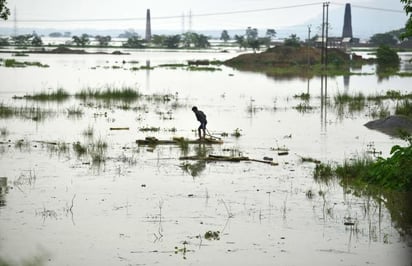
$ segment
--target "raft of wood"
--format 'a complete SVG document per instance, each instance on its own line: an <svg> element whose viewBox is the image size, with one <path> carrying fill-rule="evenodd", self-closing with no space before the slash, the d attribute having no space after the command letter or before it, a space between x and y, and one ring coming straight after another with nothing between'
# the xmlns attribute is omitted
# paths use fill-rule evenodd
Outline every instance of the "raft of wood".
<svg viewBox="0 0 412 266"><path fill-rule="evenodd" d="M263 160L253 159L248 157L242 156L231 156L213 155L209 155L206 157L199 156L195 155L196 156L185 156L178 158L181 160L201 160L209 162L217 161L232 162L250 161L255 162L263 163L275 166L279 163L268 160Z"/></svg>
<svg viewBox="0 0 412 266"><path fill-rule="evenodd" d="M135 140L138 145L149 145L153 146L158 145L171 145L192 144L223 144L223 141L218 139L210 138L198 139L194 140L186 139L182 137L174 137L173 139L169 140L160 140L154 137L147 137L144 139Z"/></svg>

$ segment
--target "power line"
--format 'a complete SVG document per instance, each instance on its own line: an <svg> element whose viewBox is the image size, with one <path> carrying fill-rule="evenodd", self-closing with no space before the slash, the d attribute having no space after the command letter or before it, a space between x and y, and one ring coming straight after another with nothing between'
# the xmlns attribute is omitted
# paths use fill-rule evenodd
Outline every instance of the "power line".
<svg viewBox="0 0 412 266"><path fill-rule="evenodd" d="M363 9L365 9L377 11L389 12L398 13L406 13L402 10L399 10L383 8L375 7L365 6L353 4L351 4L351 7ZM347 4L335 2L330 2L334 5L339 5L343 6Z"/></svg>
<svg viewBox="0 0 412 266"><path fill-rule="evenodd" d="M198 17L219 16L239 14L255 13L262 12L267 12L277 10L291 9L317 5L321 5L323 2L316 2L304 4L275 7L255 9L240 10L205 13L192 14L191 17ZM101 18L89 19L85 18L79 19L24 19L18 20L18 22L25 23L43 23L76 22L104 22L127 21L131 21L146 20L146 17L131 17L127 18ZM398 13L404 13L404 10L399 10L366 6L359 5L355 5L351 4L352 7L377 11L389 12ZM172 16L163 16L153 17L150 19L155 20L182 19L182 15L174 15ZM338 2L330 2L331 4L336 5L346 5Z"/></svg>
<svg viewBox="0 0 412 266"><path fill-rule="evenodd" d="M227 15L240 14L262 12L266 12L276 10L299 8L308 6L319 5L323 2L317 2L313 3L278 7L256 9L242 10L234 11L218 12L206 13L192 14L192 17L199 17L216 16ZM21 22L29 23L35 22L39 23L46 22L97 22L120 21L128 21L145 20L145 17L131 17L129 18L107 18L85 19L23 19L18 21ZM181 15L177 15L175 16L164 16L152 17L152 20L177 19L181 19Z"/></svg>

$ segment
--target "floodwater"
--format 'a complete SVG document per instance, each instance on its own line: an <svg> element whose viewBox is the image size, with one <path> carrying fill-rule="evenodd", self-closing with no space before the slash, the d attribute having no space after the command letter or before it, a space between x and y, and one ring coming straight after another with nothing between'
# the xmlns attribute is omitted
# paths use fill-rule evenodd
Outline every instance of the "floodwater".
<svg viewBox="0 0 412 266"><path fill-rule="evenodd" d="M337 164L373 149L388 157L391 146L405 142L364 127L375 107L371 104L359 111L345 110L341 113L333 104L333 97L339 93L380 95L390 90L412 93L412 78L395 76L380 80L375 74L328 78L326 87L321 85L321 79L278 79L258 73L242 72L223 66L217 71L191 71L181 67L156 67L162 64L176 64L195 59L224 60L238 55L234 50L229 53L185 51L129 51L131 55L52 55L32 54L28 57L12 57L19 61L38 61L51 67L0 68L0 100L3 105L24 109L39 108L44 111L42 119L24 113L1 119L0 167L1 171L0 224L0 259L10 263L38 262L42 265L361 265L410 265L411 249L409 238L401 234L388 209L370 197L346 193L336 180L321 184L313 179L314 163L302 162L302 156L324 161ZM61 88L74 95L84 89L127 88L133 88L150 97L131 102L82 101L73 97L63 102L50 101L41 102L17 97L42 92L51 92ZM141 147L135 141L150 136L168 140L175 136L196 138L197 122L190 108L194 105L207 113L209 133L223 138L223 145L205 145ZM268 156L280 165L275 166L256 162L200 162L179 160L179 156L196 154L241 155L260 160ZM91 154L76 152L73 142L90 147L99 142L105 143L98 161ZM168 94L171 101L154 100L154 96ZM286 148L290 151L284 156L278 155L276 148ZM310 93L309 102L293 96ZM358 71L374 73L374 66L367 66ZM150 66L155 68L131 71L131 67ZM1 59L12 58L11 54L1 54ZM408 72L411 66L404 64L401 69ZM77 115L70 114L69 110L81 110ZM392 110L395 103L387 102L388 109ZM310 107L303 110L296 107L302 104ZM231 134L237 130L242 136L236 137ZM110 130L110 128L128 128L128 130ZM412 55L402 54L404 61ZM149 127L159 130L143 131Z"/></svg>

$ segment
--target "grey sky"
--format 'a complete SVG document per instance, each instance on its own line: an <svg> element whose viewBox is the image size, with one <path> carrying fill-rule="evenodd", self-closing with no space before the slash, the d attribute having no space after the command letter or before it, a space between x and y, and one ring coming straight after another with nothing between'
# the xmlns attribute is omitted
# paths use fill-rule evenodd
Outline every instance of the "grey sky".
<svg viewBox="0 0 412 266"><path fill-rule="evenodd" d="M322 2L302 0L228 0L222 1L215 0L201 1L177 0L171 1L159 0L36 0L8 0L8 5L12 13L8 21L0 23L0 27L14 27L14 10L17 10L17 22L19 27L29 27L69 29L87 28L104 29L144 29L146 9L150 8L152 19L152 31L161 30L174 30L178 31L191 29L195 31L233 29L244 29L249 26L261 29L273 28L277 30L286 29L301 31L309 24L313 24L314 30L321 21L322 11ZM371 35L375 33L403 27L407 18L399 0L355 0L350 2L352 6L352 16L354 32L360 35ZM331 1L329 17L332 27L332 34L340 34L343 21L344 4L348 1Z"/></svg>

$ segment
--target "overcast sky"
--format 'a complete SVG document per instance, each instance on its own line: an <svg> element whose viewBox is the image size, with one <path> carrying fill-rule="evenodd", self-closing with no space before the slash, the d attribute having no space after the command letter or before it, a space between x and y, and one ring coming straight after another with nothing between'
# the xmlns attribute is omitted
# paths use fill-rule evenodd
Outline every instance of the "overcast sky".
<svg viewBox="0 0 412 266"><path fill-rule="evenodd" d="M189 28L194 31L211 30L218 30L245 29L249 26L260 29L260 33L264 35L264 30L270 28L277 30L286 29L295 30L303 30L311 23L315 34L317 26L321 23L322 13L322 2L298 0L204 0L74 0L7 0L8 6L12 12L7 22L0 22L0 27L14 27L14 11L16 10L18 28L31 27L65 29L70 30L82 28L89 29L130 29L141 30L145 28L146 9L151 9L152 25L152 32L156 34L156 30L166 30L187 31ZM407 18L403 11L403 7L399 0L355 0L350 2L352 6L352 19L354 35L372 35L376 32L382 32L403 27ZM338 1L330 1L329 18L332 27L331 34L340 35L342 30L344 6L347 1Z"/></svg>

